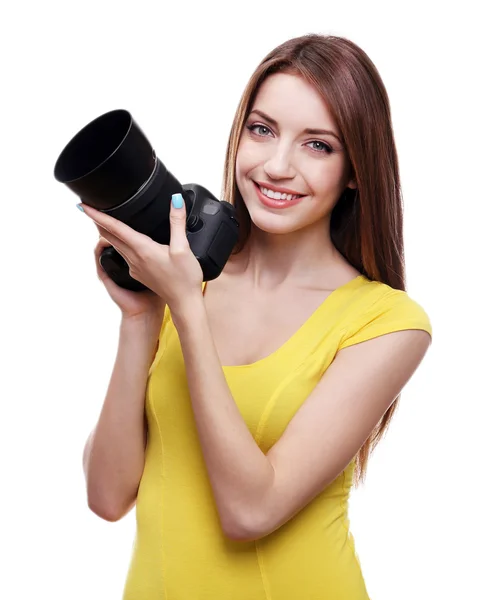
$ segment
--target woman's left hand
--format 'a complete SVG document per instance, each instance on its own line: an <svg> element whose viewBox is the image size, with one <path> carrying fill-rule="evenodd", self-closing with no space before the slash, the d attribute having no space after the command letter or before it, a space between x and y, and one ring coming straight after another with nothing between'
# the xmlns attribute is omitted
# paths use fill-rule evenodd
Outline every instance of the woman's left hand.
<svg viewBox="0 0 485 600"><path fill-rule="evenodd" d="M172 201L170 209L170 242L168 246L157 243L148 236L137 231L120 221L85 204L80 205L84 211L95 223L101 236L107 240L127 262L130 276L139 281L158 295L167 303L172 312L182 311L184 306L189 307L195 296L202 296L203 271L189 245L186 233L186 210L185 203L182 198L182 208L175 208Z"/></svg>

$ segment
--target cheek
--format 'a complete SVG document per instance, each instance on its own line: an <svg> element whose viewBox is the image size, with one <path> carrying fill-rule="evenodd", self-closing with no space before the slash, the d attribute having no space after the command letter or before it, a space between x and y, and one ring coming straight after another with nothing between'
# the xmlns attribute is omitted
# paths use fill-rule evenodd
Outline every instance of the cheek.
<svg viewBox="0 0 485 600"><path fill-rule="evenodd" d="M236 158L236 174L237 178L241 178L249 174L257 164L257 158L254 152L251 152L248 147L244 142L241 142Z"/></svg>
<svg viewBox="0 0 485 600"><path fill-rule="evenodd" d="M306 162L306 164L301 166L300 173L308 185L313 191L316 196L325 196L340 186L341 173L338 165L323 161Z"/></svg>

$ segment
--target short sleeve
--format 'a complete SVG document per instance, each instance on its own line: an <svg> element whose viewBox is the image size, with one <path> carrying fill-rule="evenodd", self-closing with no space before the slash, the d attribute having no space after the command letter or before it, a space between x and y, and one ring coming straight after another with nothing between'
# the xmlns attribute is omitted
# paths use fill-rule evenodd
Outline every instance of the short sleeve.
<svg viewBox="0 0 485 600"><path fill-rule="evenodd" d="M427 331L432 338L432 326L428 314L420 304L411 298L406 292L399 290L393 290L371 304L367 309L363 308L356 317L352 320L345 330L339 348L339 350L388 333L410 329L417 329Z"/></svg>

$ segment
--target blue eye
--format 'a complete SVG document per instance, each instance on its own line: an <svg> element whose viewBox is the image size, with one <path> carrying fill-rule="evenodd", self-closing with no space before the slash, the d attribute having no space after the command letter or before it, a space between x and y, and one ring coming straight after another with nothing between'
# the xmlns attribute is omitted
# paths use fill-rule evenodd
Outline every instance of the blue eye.
<svg viewBox="0 0 485 600"><path fill-rule="evenodd" d="M329 145L320 140L315 140L307 143L313 152L324 154L333 154L333 149ZM258 137L267 137L272 133L269 127L258 123L253 123L255 124L246 125L247 129L253 134ZM312 144L317 146L315 147L311 147Z"/></svg>
<svg viewBox="0 0 485 600"><path fill-rule="evenodd" d="M317 152L322 152L330 154L333 152L332 148L323 142L318 140L314 141L308 143L310 144L316 144L320 146L319 148L311 148Z"/></svg>
<svg viewBox="0 0 485 600"><path fill-rule="evenodd" d="M248 125L247 127L249 131L254 132L258 135L263 136L267 135L267 133L263 133L262 130L265 130L266 132L270 132L269 128L261 124L255 124L251 125ZM258 130L260 131L258 133L257 129Z"/></svg>

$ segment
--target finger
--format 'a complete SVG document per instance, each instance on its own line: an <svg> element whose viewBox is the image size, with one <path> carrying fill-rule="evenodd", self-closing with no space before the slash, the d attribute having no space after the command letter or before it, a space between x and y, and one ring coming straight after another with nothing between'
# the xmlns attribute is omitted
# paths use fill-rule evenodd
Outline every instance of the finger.
<svg viewBox="0 0 485 600"><path fill-rule="evenodd" d="M101 264L100 259L101 261L101 256L103 248L97 248L95 251L95 261L96 271L98 278L102 281L104 281L108 276Z"/></svg>
<svg viewBox="0 0 485 600"><path fill-rule="evenodd" d="M109 241L100 234L98 241L98 245L103 247L107 247L111 245Z"/></svg>
<svg viewBox="0 0 485 600"><path fill-rule="evenodd" d="M186 231L186 207L182 194L173 194L170 211L170 250L177 251L186 250L189 246Z"/></svg>
<svg viewBox="0 0 485 600"><path fill-rule="evenodd" d="M135 247L143 235L119 220L114 218L83 203L77 205L82 208L83 212L94 221L103 236L109 239L105 234L101 232L100 227L104 232L108 232L119 240L128 247Z"/></svg>
<svg viewBox="0 0 485 600"><path fill-rule="evenodd" d="M100 262L102 254L106 248L112 247L110 243L104 238L100 236L100 237L95 247L94 252L96 268L97 275L100 280L103 281L108 277L105 271Z"/></svg>
<svg viewBox="0 0 485 600"><path fill-rule="evenodd" d="M127 257L130 253L130 247L117 237L109 231L100 226L96 224L98 230L100 235L100 239L103 239L116 250L127 260L126 256Z"/></svg>
<svg viewBox="0 0 485 600"><path fill-rule="evenodd" d="M109 241L100 236L100 237L95 247L94 252L95 256L98 258L105 249L108 248L112 247L112 246Z"/></svg>

